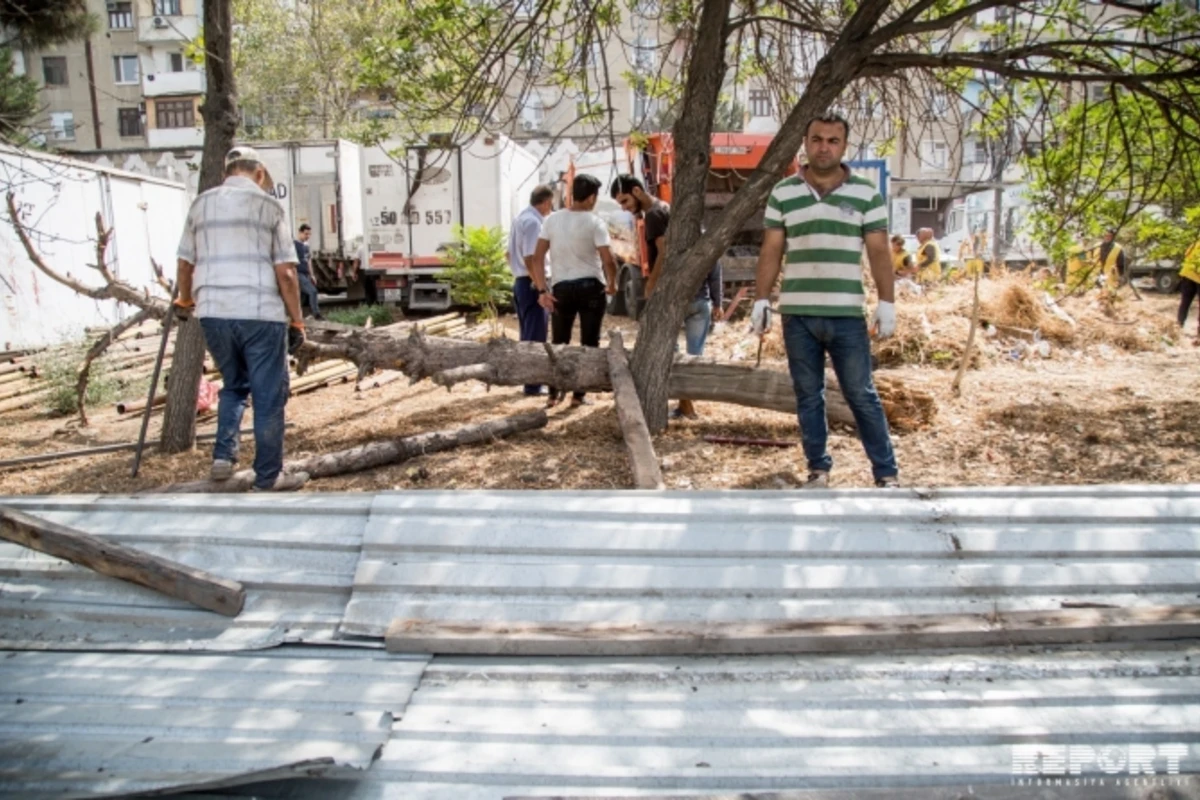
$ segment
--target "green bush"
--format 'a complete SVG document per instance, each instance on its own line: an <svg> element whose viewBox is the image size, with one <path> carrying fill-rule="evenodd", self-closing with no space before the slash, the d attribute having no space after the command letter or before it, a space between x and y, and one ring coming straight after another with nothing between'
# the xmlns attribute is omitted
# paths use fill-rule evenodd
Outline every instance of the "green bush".
<svg viewBox="0 0 1200 800"><path fill-rule="evenodd" d="M324 312L324 317L330 321L347 325L364 326L369 318L372 322L372 326L376 327L389 324L393 321L391 308L384 305L364 305L350 308L339 308Z"/></svg>
<svg viewBox="0 0 1200 800"><path fill-rule="evenodd" d="M453 229L454 245L442 256L447 268L442 277L450 284L452 300L457 304L479 307L482 311L481 318L490 321L496 334L500 306L511 302L513 278L507 264L507 247L504 233L497 227L473 226L464 227L456 225Z"/></svg>
<svg viewBox="0 0 1200 800"><path fill-rule="evenodd" d="M39 361L39 367L50 391L45 400L47 408L53 413L61 415L75 414L78 410L77 391L78 371L86 355L87 347L80 345L62 350ZM89 407L117 402L128 385L107 369L101 359L91 364L88 388L85 397L85 402Z"/></svg>

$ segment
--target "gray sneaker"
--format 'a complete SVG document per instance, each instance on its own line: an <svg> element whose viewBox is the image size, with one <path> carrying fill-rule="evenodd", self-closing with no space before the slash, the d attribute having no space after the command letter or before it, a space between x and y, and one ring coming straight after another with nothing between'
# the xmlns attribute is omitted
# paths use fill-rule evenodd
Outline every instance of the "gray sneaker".
<svg viewBox="0 0 1200 800"><path fill-rule="evenodd" d="M299 472L295 473L281 473L277 478L273 486L268 488L260 488L257 486L252 487L251 491L256 492L279 492L296 491L303 487L308 481L310 476L305 472Z"/></svg>
<svg viewBox="0 0 1200 800"><path fill-rule="evenodd" d="M210 479L213 481L224 481L228 480L233 476L235 464L232 461L223 459L215 459L212 463L210 470Z"/></svg>
<svg viewBox="0 0 1200 800"><path fill-rule="evenodd" d="M880 488L888 489L901 488L897 476L888 476L886 477L880 478L875 481L875 487Z"/></svg>
<svg viewBox="0 0 1200 800"><path fill-rule="evenodd" d="M829 471L815 470L808 474L806 481L801 486L802 489L816 489L827 488L829 484Z"/></svg>

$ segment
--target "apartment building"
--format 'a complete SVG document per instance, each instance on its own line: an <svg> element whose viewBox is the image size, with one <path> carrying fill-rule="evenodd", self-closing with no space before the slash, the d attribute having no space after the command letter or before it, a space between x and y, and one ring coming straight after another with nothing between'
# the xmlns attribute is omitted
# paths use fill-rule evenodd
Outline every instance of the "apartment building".
<svg viewBox="0 0 1200 800"><path fill-rule="evenodd" d="M205 90L205 73L185 56L184 49L201 31L199 0L89 0L89 10L100 20L99 30L88 39L21 53L27 73L40 82L44 110L33 124L46 146L72 152L202 146L203 134L199 106Z"/></svg>

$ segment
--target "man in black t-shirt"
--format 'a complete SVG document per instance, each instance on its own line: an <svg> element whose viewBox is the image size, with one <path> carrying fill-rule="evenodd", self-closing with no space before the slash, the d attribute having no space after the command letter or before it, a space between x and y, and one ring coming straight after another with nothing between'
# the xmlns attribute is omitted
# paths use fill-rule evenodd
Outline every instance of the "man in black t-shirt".
<svg viewBox="0 0 1200 800"><path fill-rule="evenodd" d="M645 287L645 294L648 298L661 274L662 260L665 254L665 237L670 218L670 205L648 194L642 182L634 176L625 174L617 177L613 182L610 189L611 197L621 205L622 209L643 219L644 225L644 233L650 270Z"/></svg>

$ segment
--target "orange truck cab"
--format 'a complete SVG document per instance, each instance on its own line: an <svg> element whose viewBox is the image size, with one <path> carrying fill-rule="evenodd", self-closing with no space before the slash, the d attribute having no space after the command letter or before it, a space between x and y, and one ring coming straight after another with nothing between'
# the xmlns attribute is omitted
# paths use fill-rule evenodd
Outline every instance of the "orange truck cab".
<svg viewBox="0 0 1200 800"><path fill-rule="evenodd" d="M769 135L734 133L714 133L712 137L709 174L706 187L704 224L720 215L727 204L761 162L773 137ZM671 133L656 133L645 137L631 138L624 141L629 173L642 179L649 194L669 203L673 200L672 186L675 158ZM645 303L644 288L650 269L642 219L636 221L634 246L614 251L618 261L618 292L610 301L609 313L624 314L637 320ZM762 239L764 206L756 215L746 222L722 260L725 283L745 283L753 280ZM798 159L792 158L780 177L795 174L799 167Z"/></svg>

